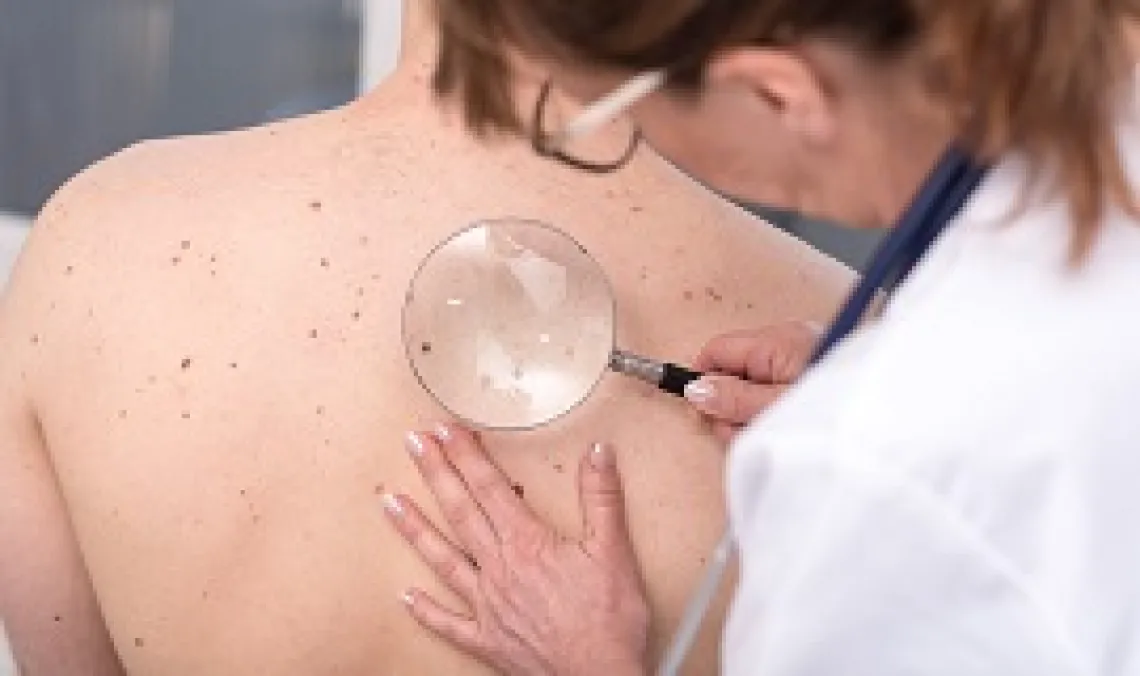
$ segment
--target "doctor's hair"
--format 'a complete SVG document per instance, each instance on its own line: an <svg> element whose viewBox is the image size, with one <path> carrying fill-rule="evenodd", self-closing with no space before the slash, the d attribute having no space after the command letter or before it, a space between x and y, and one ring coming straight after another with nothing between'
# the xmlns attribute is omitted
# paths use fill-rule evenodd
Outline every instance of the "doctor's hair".
<svg viewBox="0 0 1140 676"><path fill-rule="evenodd" d="M706 66L719 51L746 46L790 47L811 38L839 41L874 59L918 56L932 96L942 98L948 110L960 111L961 138L980 159L989 161L1011 152L1022 154L1033 168L1033 179L1050 179L1049 187L1064 192L1071 207L1074 225L1072 253L1075 262L1088 251L1109 208L1116 207L1135 217L1140 211L1116 142L1116 127L1128 101L1133 69L1130 21L1140 18L1140 0L432 0L440 30L439 53L432 84L438 97L458 104L468 127L477 134L526 132L515 97L511 51L538 47L546 56L613 71L666 70L671 91L699 92Z"/></svg>

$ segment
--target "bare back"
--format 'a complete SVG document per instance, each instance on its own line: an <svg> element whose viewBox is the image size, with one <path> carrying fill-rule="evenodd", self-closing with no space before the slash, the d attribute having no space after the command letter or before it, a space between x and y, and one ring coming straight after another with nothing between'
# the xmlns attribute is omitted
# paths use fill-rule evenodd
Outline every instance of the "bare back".
<svg viewBox="0 0 1140 676"><path fill-rule="evenodd" d="M545 219L570 232L601 260L616 285L623 346L683 362L715 333L792 318L826 319L850 278L846 270L698 189L648 153L620 176L581 177L534 158L522 146L481 147L421 105L359 106L254 131L148 144L126 152L75 180L42 215L0 315L0 410L26 406L46 450L105 623L127 672L143 674L471 674L475 663L427 637L407 617L398 596L408 585L435 585L383 518L379 494L394 489L430 503L400 443L405 430L422 428L444 416L415 382L403 357L399 316L406 286L420 260L438 241L479 217L518 215ZM586 405L546 431L486 437L497 459L537 509L571 534L578 530L575 473L578 457L593 440L613 442L627 483L631 524L656 612L657 649L674 623L723 524L720 448L683 404L612 376ZM714 671L718 627L709 627L695 665L698 672Z"/></svg>

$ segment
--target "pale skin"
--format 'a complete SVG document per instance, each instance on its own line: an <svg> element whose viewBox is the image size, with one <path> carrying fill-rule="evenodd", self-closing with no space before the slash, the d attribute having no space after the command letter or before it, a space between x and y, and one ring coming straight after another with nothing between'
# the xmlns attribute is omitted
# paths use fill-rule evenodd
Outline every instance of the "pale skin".
<svg viewBox="0 0 1140 676"><path fill-rule="evenodd" d="M636 568L636 556L624 535L622 480L605 446L582 465L580 503L586 529L568 545L559 535L559 529L503 497L507 482L475 438L447 427L433 437L414 435L412 446L421 472L459 542L454 548L420 514L420 506L410 498L390 498L388 511L397 529L463 600L462 607L450 607L415 589L408 594L409 610L423 626L503 673L572 676L596 673L647 674L655 663L642 638L651 626L641 579L628 573ZM885 227L896 219L951 138L950 116L933 104L914 65L903 59L893 65L871 62L835 43L814 43L787 50L752 48L729 50L708 65L706 88L696 101L659 92L632 106L628 114L655 148L722 191L860 225ZM819 336L819 327L801 323L728 333L708 343L695 363L700 369L725 374L705 378L692 402L709 417L719 437L728 438L771 403L804 371ZM556 62L550 66L560 87L585 103L599 98L633 74L585 71ZM585 592L610 612L584 613L576 599ZM460 549L474 553L478 568L465 559ZM582 565L583 551L594 565Z"/></svg>
<svg viewBox="0 0 1140 676"><path fill-rule="evenodd" d="M521 143L483 147L433 105L423 80L431 50L409 51L398 76L354 105L310 118L221 136L145 144L95 167L62 190L40 217L0 309L0 540L19 556L0 556L0 610L25 674L145 674L478 673L478 661L422 633L399 600L409 585L452 601L433 573L382 521L382 494L397 490L413 504L429 504L429 490L403 447L403 433L447 418L418 386L403 360L398 315L413 269L434 244L475 218L517 213L558 223L591 250L610 273L620 296L622 345L665 358L689 362L712 334L780 322L826 321L851 280L850 272L699 189L647 152L621 174L599 182L535 159ZM659 651L723 524L720 442L686 404L612 377L591 401L555 427L529 434L483 437L509 482L523 488L528 509L572 538L581 537L577 461L596 440L607 440L623 473L628 529L655 626L645 635L650 655ZM696 674L715 670L718 626L713 622L692 665Z"/></svg>

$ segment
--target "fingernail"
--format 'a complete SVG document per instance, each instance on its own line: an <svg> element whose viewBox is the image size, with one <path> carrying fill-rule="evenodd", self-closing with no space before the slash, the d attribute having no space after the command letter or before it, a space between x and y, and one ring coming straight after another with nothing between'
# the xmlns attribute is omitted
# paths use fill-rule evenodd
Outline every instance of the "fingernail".
<svg viewBox="0 0 1140 676"><path fill-rule="evenodd" d="M445 443L449 442L452 438L452 432L449 426L445 424L438 424L435 429L435 433L440 442Z"/></svg>
<svg viewBox="0 0 1140 676"><path fill-rule="evenodd" d="M705 379L699 379L690 383L685 387L684 394L685 398L691 403L698 405L707 404L715 398L716 394L716 390L713 384Z"/></svg>
<svg viewBox="0 0 1140 676"><path fill-rule="evenodd" d="M615 461L614 455L611 449L607 445L600 443L596 443L593 448L590 455L590 462L592 467L596 470L606 470L613 466Z"/></svg>
<svg viewBox="0 0 1140 676"><path fill-rule="evenodd" d="M408 432L405 441L408 452L417 457L422 456L424 452L424 441L417 432Z"/></svg>
<svg viewBox="0 0 1140 676"><path fill-rule="evenodd" d="M394 516L399 516L403 514L403 507L397 497L391 494L383 494L382 499L384 507L388 513Z"/></svg>
<svg viewBox="0 0 1140 676"><path fill-rule="evenodd" d="M410 607L414 605L414 596L410 590L405 590L407 591L402 592L400 599L406 606Z"/></svg>

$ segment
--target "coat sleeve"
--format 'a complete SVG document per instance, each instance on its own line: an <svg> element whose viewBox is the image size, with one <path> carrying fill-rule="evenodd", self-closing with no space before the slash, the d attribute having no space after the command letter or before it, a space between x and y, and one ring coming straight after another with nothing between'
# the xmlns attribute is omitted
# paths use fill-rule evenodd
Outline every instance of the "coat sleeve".
<svg viewBox="0 0 1140 676"><path fill-rule="evenodd" d="M772 464L761 480L744 487L756 500L746 508L734 503L734 527L741 554L741 577L724 644L725 671L732 676L1066 676L1093 672L1086 669L1060 618L1035 595L1030 579L987 543L977 530L935 495L900 477L868 467L844 467L804 459Z"/></svg>

